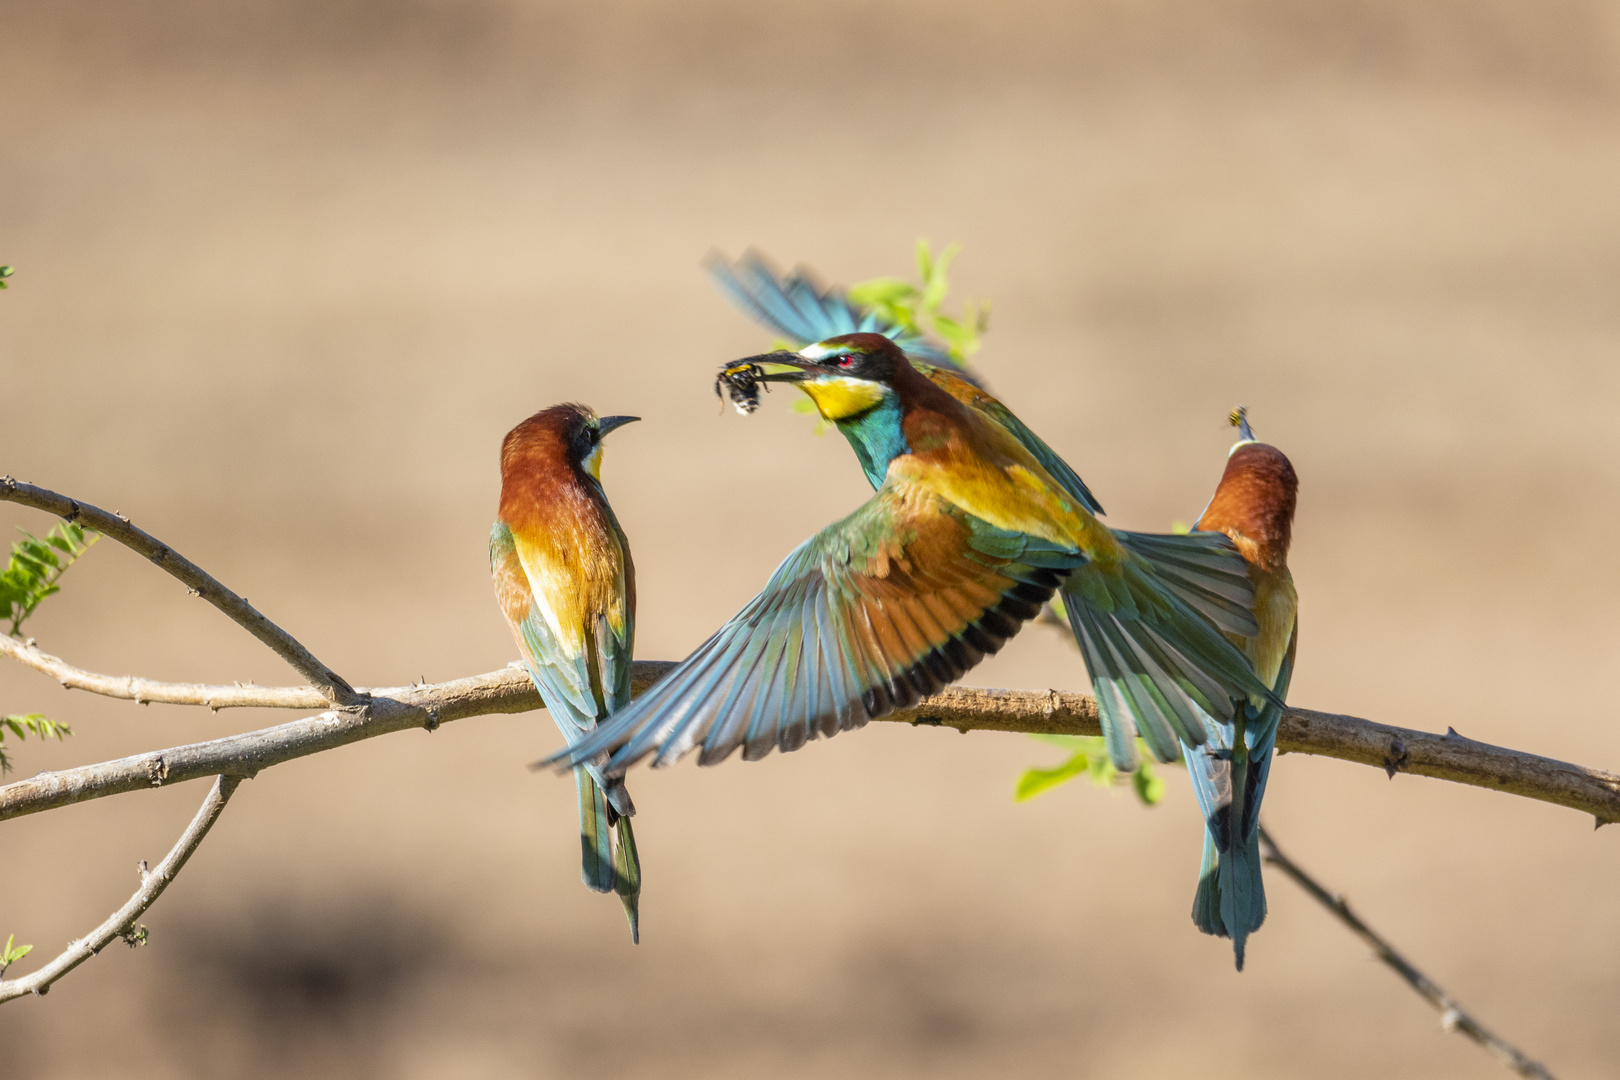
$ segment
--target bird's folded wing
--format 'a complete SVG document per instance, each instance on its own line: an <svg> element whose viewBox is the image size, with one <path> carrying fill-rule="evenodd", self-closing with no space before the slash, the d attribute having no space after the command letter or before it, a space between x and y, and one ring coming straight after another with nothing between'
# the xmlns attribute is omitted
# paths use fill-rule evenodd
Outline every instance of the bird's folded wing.
<svg viewBox="0 0 1620 1080"><path fill-rule="evenodd" d="M793 551L749 604L665 678L553 762L570 763L613 751L606 773L616 775L649 754L661 766L700 746L702 764L717 764L740 746L749 760L861 725L940 689L999 648L1051 595L1063 576L1085 557L1036 539L995 529L932 496L891 481L854 515L825 529Z"/></svg>
<svg viewBox="0 0 1620 1080"><path fill-rule="evenodd" d="M1265 701L1257 718L1246 725L1245 736L1250 748L1251 774L1248 783L1240 839L1245 842L1254 836L1258 822L1258 814L1269 775L1277 733L1291 679L1297 644L1297 620L1274 686L1275 700Z"/></svg>
<svg viewBox="0 0 1620 1080"><path fill-rule="evenodd" d="M748 251L734 263L713 252L703 263L717 286L736 307L798 348L844 334L858 332L877 332L894 340L907 355L934 363L954 366L947 351L934 341L871 310L856 306L840 289L821 286L805 268L782 276L756 251Z"/></svg>
<svg viewBox="0 0 1620 1080"><path fill-rule="evenodd" d="M1223 854L1229 850L1234 840L1230 830L1229 816L1222 812L1231 806L1233 795L1230 754L1235 726L1229 721L1219 722L1205 715L1210 740L1203 746L1184 746L1183 751L1196 801L1211 831L1217 850ZM1245 741L1248 745L1251 772L1246 781L1245 813L1238 842L1247 842L1253 835L1269 772L1277 729L1284 706L1278 702L1267 701L1255 719L1246 722ZM1297 625L1273 690L1279 699L1285 698L1290 685L1297 638Z"/></svg>
<svg viewBox="0 0 1620 1080"><path fill-rule="evenodd" d="M498 599L518 641L527 670L570 746L582 733L593 728L600 711L592 686L588 653L570 650L560 642L535 600L532 584L519 558L513 536L505 523L497 523L491 533L491 559Z"/></svg>
<svg viewBox="0 0 1620 1080"><path fill-rule="evenodd" d="M1064 460L1030 429L998 399L968 379L960 369L926 363L913 363L918 371L957 400L1001 427L1024 447L1065 491L1091 513L1100 515L1104 513L1100 504L1084 482Z"/></svg>

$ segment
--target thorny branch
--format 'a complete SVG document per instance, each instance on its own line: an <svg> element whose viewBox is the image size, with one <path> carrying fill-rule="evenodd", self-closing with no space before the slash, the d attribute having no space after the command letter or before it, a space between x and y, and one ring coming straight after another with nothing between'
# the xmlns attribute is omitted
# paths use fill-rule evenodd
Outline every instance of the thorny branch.
<svg viewBox="0 0 1620 1080"><path fill-rule="evenodd" d="M1331 894L1282 852L1268 832L1262 826L1260 833L1265 861L1276 867L1331 912L1440 1013L1444 1030L1459 1032L1479 1044L1518 1075L1536 1080L1555 1080L1544 1066L1528 1057L1487 1029L1355 915L1342 895Z"/></svg>
<svg viewBox="0 0 1620 1080"><path fill-rule="evenodd" d="M137 930L136 921L161 895L205 837L240 782L240 778L218 776L208 796L184 833L158 866L150 870L141 866L141 885L129 900L91 933L72 943L52 961L27 976L12 980L0 980L0 1003L29 994L44 995L56 981L95 955L117 938L134 942L144 938L144 928Z"/></svg>
<svg viewBox="0 0 1620 1080"><path fill-rule="evenodd" d="M323 688L328 703L347 706L360 701L351 686L313 655L306 647L254 608L251 604L173 549L132 524L128 518L4 475L0 480L0 499L39 509L75 523L81 523L121 543L171 574L254 636L314 684Z"/></svg>
<svg viewBox="0 0 1620 1080"><path fill-rule="evenodd" d="M103 696L134 701L140 704L160 703L203 706L215 711L226 708L251 707L321 709L330 703L325 692L313 686L291 687L263 687L251 685L217 685L158 682L135 676L108 676L80 669L37 648L31 641L24 642L0 633L0 653L55 679L66 689L81 689Z"/></svg>
<svg viewBox="0 0 1620 1080"><path fill-rule="evenodd" d="M220 774L249 777L273 765L383 734L419 727L428 729L469 716L530 711L544 706L521 667L436 684L368 690L364 707L334 710L261 730L36 776L0 787L0 820L113 794ZM1327 756L1386 769L1465 783L1558 804L1593 815L1600 824L1620 819L1620 775L1466 739L1454 732L1438 735L1327 713L1292 708L1284 714L1277 740L1278 750ZM1075 693L952 687L886 719L920 725L1041 734L1094 735L1101 731L1093 698ZM83 672L32 648L0 639L0 649L62 680L63 684L95 690L106 685L115 697L184 704L255 704L304 709L317 691L310 687L211 687L151 682ZM670 662L639 661L634 667L637 693L673 666Z"/></svg>
<svg viewBox="0 0 1620 1080"><path fill-rule="evenodd" d="M444 723L470 716L531 711L544 705L520 666L443 683L357 691L234 592L123 517L34 486L0 476L0 501L15 501L88 525L145 556L199 593L317 685L270 687L169 683L89 672L6 635L0 635L0 652L73 688L128 700L210 707L329 708L319 714L260 730L51 773L0 787L0 820L134 790L214 776L216 785L180 841L124 907L49 964L25 978L0 982L0 1001L39 992L131 928L197 848L239 782L273 765L383 734L418 727L431 731ZM1599 825L1620 819L1620 776L1466 739L1452 731L1442 736L1331 714L1291 708L1283 717L1277 740L1278 751L1318 754L1383 768L1496 789L1592 813ZM1069 693L951 687L885 719L921 725L1043 734L1098 735L1096 703L1089 696ZM641 660L634 667L634 692L639 693L675 665ZM1478 1026L1449 1004L1459 1023ZM1374 943L1371 933L1355 921L1351 927ZM1328 895L1310 882L1320 900Z"/></svg>

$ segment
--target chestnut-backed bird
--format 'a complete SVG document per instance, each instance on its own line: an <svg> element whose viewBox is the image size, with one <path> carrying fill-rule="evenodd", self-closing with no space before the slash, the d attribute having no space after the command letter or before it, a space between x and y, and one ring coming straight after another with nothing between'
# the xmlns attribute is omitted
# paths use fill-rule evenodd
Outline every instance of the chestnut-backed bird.
<svg viewBox="0 0 1620 1080"><path fill-rule="evenodd" d="M1065 575L1061 588L1063 606L1090 673L1111 756L1120 769L1135 768L1138 732L1159 761L1174 760L1181 741L1197 745L1202 739L1202 714L1229 721L1233 713L1232 694L1263 693L1245 657L1216 630L1245 637L1256 633L1249 568L1230 540L1213 531L1189 536L1145 534L1107 529L1094 519L1103 509L1074 469L934 342L851 302L840 290L821 287L806 271L780 276L757 254L749 253L734 264L712 255L706 265L721 289L741 309L793 344L856 331L888 336L914 370L1032 457L1052 491L1083 513L1089 537L1084 569ZM882 438L898 399L869 411L836 400L820 411L848 437L872 486L881 489L904 435ZM820 404L836 394L831 388L849 375L832 374L800 384ZM837 350L813 344L803 355L832 356Z"/></svg>
<svg viewBox="0 0 1620 1080"><path fill-rule="evenodd" d="M1299 482L1289 459L1279 449L1257 440L1241 407L1230 416L1241 436L1231 449L1216 491L1194 528L1224 534L1234 542L1248 564L1254 591L1255 634L1233 638L1249 657L1259 678L1273 691L1273 697L1249 696L1228 723L1210 723L1208 743L1183 747L1195 794L1206 821L1203 858L1193 911L1194 921L1204 932L1233 939L1236 966L1242 970L1247 936L1259 928L1266 914L1259 847L1258 815L1273 757L1275 737L1292 674L1297 642L1297 595L1287 562Z"/></svg>
<svg viewBox="0 0 1620 1080"><path fill-rule="evenodd" d="M502 485L497 519L489 543L496 595L531 678L570 748L614 712L629 702L636 604L634 570L628 543L599 481L603 438L636 416L598 416L584 405L560 404L536 413L507 433L501 448ZM574 767L579 806L583 881L594 890L619 894L635 941L639 941L640 866L631 823L634 807L622 779L603 775L597 763L585 762Z"/></svg>
<svg viewBox="0 0 1620 1080"><path fill-rule="evenodd" d="M854 514L825 528L789 555L753 601L643 696L552 760L576 763L612 751L605 773L614 776L649 754L661 766L698 747L702 764L716 763L741 746L747 760L858 726L938 690L1001 647L1062 585L1099 613L1097 645L1119 659L1131 692L1157 693L1172 754L1180 737L1197 745L1205 738L1197 707L1230 717L1230 694L1265 693L1240 652L1162 581L1148 564L1094 517L1081 498L1017 437L919 372L894 341L879 333L860 332L743 361L783 368L761 378L797 385L849 440L876 493ZM1206 553L1231 547L1221 536L1217 545L1193 539L1185 573L1195 583ZM1165 694L1125 664L1189 672L1183 681L1165 677Z"/></svg>

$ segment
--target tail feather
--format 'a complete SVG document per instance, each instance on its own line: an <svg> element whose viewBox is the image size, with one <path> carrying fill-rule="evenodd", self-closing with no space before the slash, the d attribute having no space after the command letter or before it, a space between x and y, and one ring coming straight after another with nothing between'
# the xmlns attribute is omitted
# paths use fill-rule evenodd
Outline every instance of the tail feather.
<svg viewBox="0 0 1620 1080"><path fill-rule="evenodd" d="M591 889L600 892L611 892L616 885L612 846L612 826L608 805L602 788L584 768L576 768L574 772L579 803L579 813L582 854L582 880Z"/></svg>
<svg viewBox="0 0 1620 1080"><path fill-rule="evenodd" d="M1262 877L1262 863L1257 837L1233 845L1229 851L1218 856L1219 905L1221 918L1232 940L1236 968L1241 972L1244 962L1247 937L1260 928L1266 918L1267 908Z"/></svg>
<svg viewBox="0 0 1620 1080"><path fill-rule="evenodd" d="M1220 890L1218 876L1218 855L1213 837L1205 830L1202 859L1192 914L1194 923L1203 933L1219 937L1229 937L1220 909Z"/></svg>
<svg viewBox="0 0 1620 1080"><path fill-rule="evenodd" d="M639 944L639 902L641 891L641 873L638 854L630 819L622 816L616 823L617 839L615 865L615 889L624 907L632 936L632 944Z"/></svg>
<svg viewBox="0 0 1620 1080"><path fill-rule="evenodd" d="M1246 701L1237 705L1243 710L1242 725L1209 723L1209 742L1201 747L1182 747L1194 793L1206 822L1204 856L1192 912L1194 922L1203 932L1232 939L1237 969L1243 968L1247 936L1260 928L1267 914L1259 841L1258 816L1274 756L1275 740L1283 708L1279 702L1267 701L1258 708ZM1291 681L1297 629L1276 680L1276 695L1285 695ZM1241 733L1244 751L1234 754L1234 741ZM1241 810L1234 822L1232 810L1235 801L1241 798Z"/></svg>

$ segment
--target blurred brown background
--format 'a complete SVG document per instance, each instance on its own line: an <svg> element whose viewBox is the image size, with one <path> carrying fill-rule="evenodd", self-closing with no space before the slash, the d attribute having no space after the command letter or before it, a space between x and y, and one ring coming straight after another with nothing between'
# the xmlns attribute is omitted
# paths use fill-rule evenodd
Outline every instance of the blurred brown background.
<svg viewBox="0 0 1620 1080"><path fill-rule="evenodd" d="M907 270L914 238L964 242L956 293L996 301L982 367L1003 397L1083 473L1121 526L1154 529L1197 514L1221 468L1234 403L1292 455L1304 480L1294 562L1304 606L1297 703L1491 740L1597 766L1620 765L1613 687L1620 514L1620 8L1597 2L926 2L534 4L408 0L0 4L0 259L19 268L0 304L0 469L130 514L245 594L360 685L485 672L515 655L489 592L485 550L500 435L535 408L571 397L648 421L614 437L604 476L641 568L640 655L677 658L747 599L790 546L865 497L853 456L775 395L752 421L718 413L712 368L767 341L711 291L698 258L755 244L842 282ZM617 904L579 885L571 784L524 770L558 736L540 713L401 734L276 769L243 787L211 839L150 916L147 949L112 948L48 995L0 1009L0 1053L7 1077L731 1077L910 1076L1488 1077L1502 1075L1285 880L1271 878L1272 913L1243 974L1188 922L1200 831L1183 776L1156 810L1082 784L1015 806L1015 775L1059 754L1029 739L881 726L759 764L638 774L646 944L631 949ZM1289 756L1276 769L1267 810L1277 837L1480 1015L1566 1077L1612 1076L1620 1053L1620 834L1556 807L1330 761ZM170 844L205 792L195 784L8 822L0 831L0 930L37 946L18 974L106 916ZM46 648L92 669L182 679L288 681L268 652L111 542L98 547L29 628ZM143 708L64 692L31 671L0 667L0 706L74 723L68 743L17 746L18 775L247 729L288 716ZM971 678L984 685L1081 688L1083 668L1054 632L1034 627ZM0 528L50 522L12 508Z"/></svg>

